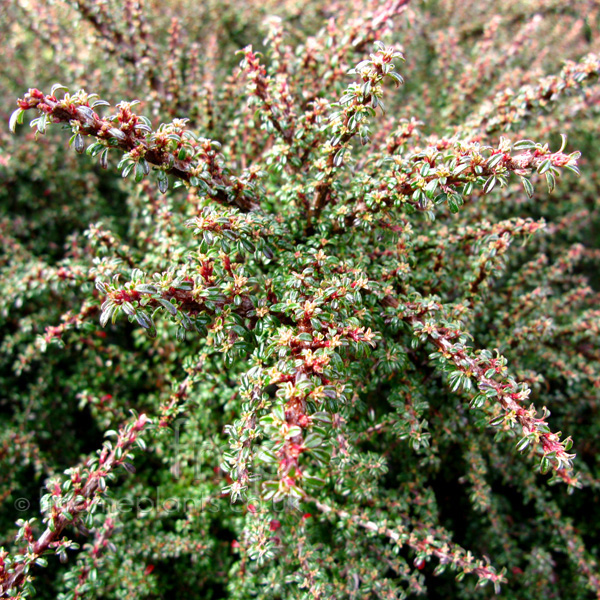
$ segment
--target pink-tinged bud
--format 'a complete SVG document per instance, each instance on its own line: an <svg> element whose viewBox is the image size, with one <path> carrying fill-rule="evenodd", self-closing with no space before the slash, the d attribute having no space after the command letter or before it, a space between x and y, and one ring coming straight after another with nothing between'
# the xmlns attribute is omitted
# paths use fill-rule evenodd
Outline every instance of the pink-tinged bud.
<svg viewBox="0 0 600 600"><path fill-rule="evenodd" d="M150 420L146 415L146 414L142 413L138 418L133 428L137 431L141 430Z"/></svg>
<svg viewBox="0 0 600 600"><path fill-rule="evenodd" d="M553 155L552 156L552 162L554 166L561 167L571 163L571 157L563 153L557 153Z"/></svg>
<svg viewBox="0 0 600 600"><path fill-rule="evenodd" d="M281 528L281 524L280 521L276 520L271 520L269 526L270 531L274 532Z"/></svg>

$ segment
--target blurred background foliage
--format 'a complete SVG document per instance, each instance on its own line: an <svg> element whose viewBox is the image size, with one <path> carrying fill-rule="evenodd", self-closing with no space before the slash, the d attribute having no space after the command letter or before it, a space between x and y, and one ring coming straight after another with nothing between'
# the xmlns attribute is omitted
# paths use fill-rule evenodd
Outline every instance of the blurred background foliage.
<svg viewBox="0 0 600 600"><path fill-rule="evenodd" d="M178 343L167 323L160 327L155 341L124 321L102 330L93 278L107 263L159 265L166 255L183 256L191 237L181 225L199 211L183 187L162 197L147 180L137 184L119 178L113 162L105 172L93 161L72 152L58 127L37 138L25 125L14 135L0 127L0 544L9 548L16 532L15 519L39 516L38 502L45 480L78 463L101 446L104 431L126 421L130 408L154 414L189 377L189 410L171 429L154 435L150 451L136 458L137 475L114 487L114 551L87 555L37 572L37 598L175 598L402 597L427 589L430 598L494 597L493 591L412 567L414 556L404 549L399 558L380 546L365 556L372 538L348 522L337 528L315 517L288 517L284 544L307 543L310 560L332 587L320 597L299 588L302 558L292 552L261 566L236 553L235 544L249 517L247 507L233 506L219 493L226 480L219 466L226 440L222 428L239 414L235 388L244 364L228 365L197 338ZM568 134L568 151L581 150L581 178L565 177L550 196L542 189L529 199L517 184L460 209L461 228L518 216L547 219L549 231L511 253L471 327L476 347L500 348L518 379L529 382L540 405L551 406L554 429L573 436L585 487L566 497L563 488L548 488L514 452L512 440L493 441L485 430L474 430L466 440L456 430L471 413L458 411L443 377L425 368L427 352L418 348L410 358L416 365L403 383L382 378L360 390L361 399L379 419L413 397L417 417L427 418L434 438L415 449L396 450L393 441L367 440L349 488L402 489L401 510L452 532L452 540L508 569L504 598L594 598L589 586L598 557L599 400L598 299L600 153L598 147L600 88L596 83L555 102L549 98L510 126L484 132L492 137L507 134L560 146L560 133ZM315 90L297 79L299 104L313 93L333 101L349 80L343 74L372 49L358 34L384 3L297 1L224 1L5 0L0 6L0 121L7 123L16 101L31 86L47 91L54 82L94 92L112 102L140 99L138 110L156 124L183 117L201 135L220 141L230 162L262 162L268 149L239 75L240 49L250 44L275 63L265 44L275 22L280 23L288 46L299 58L313 52ZM600 3L593 1L518 0L502 2L434 0L413 2L377 30L405 53L404 87L385 96L386 111L373 128L373 143L383 143L401 119L419 121L422 142L450 135L485 140L481 122L498 113L497 94L521 89L600 49ZM443 277L437 271L431 240L450 238L454 216L440 216L426 240L413 242L431 268L422 272L422 289L452 296L470 255L445 246ZM80 567L94 562L98 580L86 591L74 592ZM370 591L351 593L341 584L356 570ZM559 332L542 342L543 317L554 316ZM369 463L370 452L386 456L386 468ZM166 510L160 498L178 500L176 510ZM25 510L15 510L17 500L28 499ZM98 528L106 527L106 515L98 515ZM81 545L88 541L82 533L72 533ZM272 515L265 517L264 528L274 527ZM50 330L63 324L63 336ZM576 549L563 549L568 537ZM277 188L276 174L266 184Z"/></svg>

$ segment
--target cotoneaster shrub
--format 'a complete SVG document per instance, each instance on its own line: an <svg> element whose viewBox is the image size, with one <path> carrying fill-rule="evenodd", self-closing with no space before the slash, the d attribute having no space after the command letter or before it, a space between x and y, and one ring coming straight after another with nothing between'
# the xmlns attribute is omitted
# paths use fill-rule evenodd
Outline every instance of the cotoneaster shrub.
<svg viewBox="0 0 600 600"><path fill-rule="evenodd" d="M0 80L7 129L0 132L0 241L2 536L0 589L3 596L22 598L406 598L591 598L600 595L598 564L599 416L598 202L599 8L594 2L469 3L437 2L226 4L28 0L3 4Z"/></svg>

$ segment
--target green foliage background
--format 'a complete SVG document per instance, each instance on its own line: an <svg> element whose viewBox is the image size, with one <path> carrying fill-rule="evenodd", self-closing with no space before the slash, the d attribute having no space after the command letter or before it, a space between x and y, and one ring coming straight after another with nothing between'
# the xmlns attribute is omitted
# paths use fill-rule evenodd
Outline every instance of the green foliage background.
<svg viewBox="0 0 600 600"><path fill-rule="evenodd" d="M7 125L17 99L34 86L47 94L55 82L96 93L112 105L139 98L136 113L149 117L152 126L188 117L187 128L220 144L224 168L236 176L255 165L258 182L247 185L262 210L244 214L213 201L203 185L173 187L161 194L154 172L137 182L118 176L119 149L110 150L107 171L89 155L77 156L58 124L38 136L27 126L0 129L0 545L18 556L17 519L37 518L34 533L43 531L40 501L47 483L96 454L109 431L131 420L130 410L149 415L155 425L144 437L148 449L134 451L135 475L122 468L97 511L64 533L80 545L65 564L49 555L48 568L32 567L35 598L403 598L424 594L432 598L598 598L599 466L599 155L597 149L600 97L597 66L555 94L547 76L560 74L566 62L599 56L600 4L590 1L366 3L235 3L8 0L0 8L0 118ZM498 148L502 137L546 143L554 154L562 134L568 137L566 153L581 152L579 177L564 168L550 194L542 168L531 169L532 195L514 173L493 185L480 177L472 192L410 199L395 191L400 171L417 181L429 149L450 153L456 140ZM514 450L523 434L513 414L489 426L503 411L437 347L426 327L461 344L506 356L509 375L532 391L521 404L550 409L550 430L572 437L577 486L550 485L532 445ZM198 283L205 261L213 261L221 294L233 290L223 253L250 279L243 296L272 309L266 317L241 319L224 309L219 336L218 314L192 314L195 330L183 332L181 318L159 309L153 339L134 318L99 324L104 296L96 281L127 291L153 282L164 292L186 275ZM359 332L307 378L326 391L306 409L314 418L315 445L302 456L297 492L281 492L284 475L273 456L282 449L281 430L303 381L297 374L299 356L283 338L307 334L305 300L337 295L322 306L321 323ZM384 86L384 111L369 119L370 144L348 144L322 209L305 209L325 175L333 127L327 121L356 76L347 72L371 53L377 40L401 50L407 62L394 61L406 84ZM286 125L282 81L290 82L299 139L295 158L273 122ZM235 53L248 45L261 52L275 114L258 95L247 55ZM481 557L504 576L501 593L469 573ZM322 124L306 125L314 100L323 100ZM238 229L230 239L205 223L213 218ZM401 311L415 303L440 305L429 315ZM234 484L248 465L252 474L239 495Z"/></svg>

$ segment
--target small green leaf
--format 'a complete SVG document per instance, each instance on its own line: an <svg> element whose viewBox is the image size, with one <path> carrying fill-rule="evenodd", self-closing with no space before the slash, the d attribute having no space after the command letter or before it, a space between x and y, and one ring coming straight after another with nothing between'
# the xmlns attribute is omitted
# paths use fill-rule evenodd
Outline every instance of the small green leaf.
<svg viewBox="0 0 600 600"><path fill-rule="evenodd" d="M108 322L117 310L117 306L113 304L109 304L103 311L100 317L100 326L105 327Z"/></svg>
<svg viewBox="0 0 600 600"><path fill-rule="evenodd" d="M157 300L171 315L175 316L177 313L177 307L167 300L162 298L158 298Z"/></svg>
<svg viewBox="0 0 600 600"><path fill-rule="evenodd" d="M530 198L532 197L534 192L534 188L530 181L524 177L521 177L521 181L523 185L525 191L528 197Z"/></svg>
<svg viewBox="0 0 600 600"><path fill-rule="evenodd" d="M534 141L527 139L526 140L522 140L514 144L513 148L518 151L536 149L537 145Z"/></svg>
<svg viewBox="0 0 600 600"><path fill-rule="evenodd" d="M101 152L99 162L102 169L107 169L108 167L108 148L106 148Z"/></svg>
<svg viewBox="0 0 600 600"><path fill-rule="evenodd" d="M135 164L135 173L134 178L135 182L140 182L144 177L146 173L146 170L143 163L141 161Z"/></svg>
<svg viewBox="0 0 600 600"><path fill-rule="evenodd" d="M542 174L548 171L552 165L552 163L550 159L545 159L545 160L541 162L539 166L537 168L537 173Z"/></svg>
<svg viewBox="0 0 600 600"><path fill-rule="evenodd" d="M448 198L447 200L450 211L454 214L458 213L459 209L459 206L456 200L455 194L451 194Z"/></svg>
<svg viewBox="0 0 600 600"><path fill-rule="evenodd" d="M52 96L56 96L56 92L62 89L65 93L69 93L69 89L65 86L59 83L55 83L51 88L50 95Z"/></svg>
<svg viewBox="0 0 600 600"><path fill-rule="evenodd" d="M498 165L502 160L504 155L502 154L504 153L498 153L491 157L487 162L487 164L488 168L492 169Z"/></svg>
<svg viewBox="0 0 600 600"><path fill-rule="evenodd" d="M151 318L142 311L136 311L135 316L136 321L141 325L144 329L150 329L154 327L154 324Z"/></svg>
<svg viewBox="0 0 600 600"><path fill-rule="evenodd" d="M529 437L525 436L517 443L516 448L517 452L522 452L529 446L530 442Z"/></svg>
<svg viewBox="0 0 600 600"><path fill-rule="evenodd" d="M9 122L9 128L12 133L16 133L16 124L22 124L23 118L24 110L18 107L11 115Z"/></svg>
<svg viewBox="0 0 600 600"><path fill-rule="evenodd" d="M80 154L84 152L85 148L85 143L82 135L78 133L77 133L74 138L73 145L76 152Z"/></svg>
<svg viewBox="0 0 600 600"><path fill-rule="evenodd" d="M493 427L497 427L501 425L504 421L505 419L505 415L503 414L496 417L495 417L489 421L489 425Z"/></svg>
<svg viewBox="0 0 600 600"><path fill-rule="evenodd" d="M168 191L169 183L167 178L162 178L164 179L158 179L158 188L160 193L164 194Z"/></svg>
<svg viewBox="0 0 600 600"><path fill-rule="evenodd" d="M498 180L496 176L493 176L489 177L485 184L483 188L483 193L486 194L491 192L494 188Z"/></svg>
<svg viewBox="0 0 600 600"><path fill-rule="evenodd" d="M122 172L122 176L123 178L127 178L133 169L136 165L136 163L132 162L128 162L123 168Z"/></svg>

